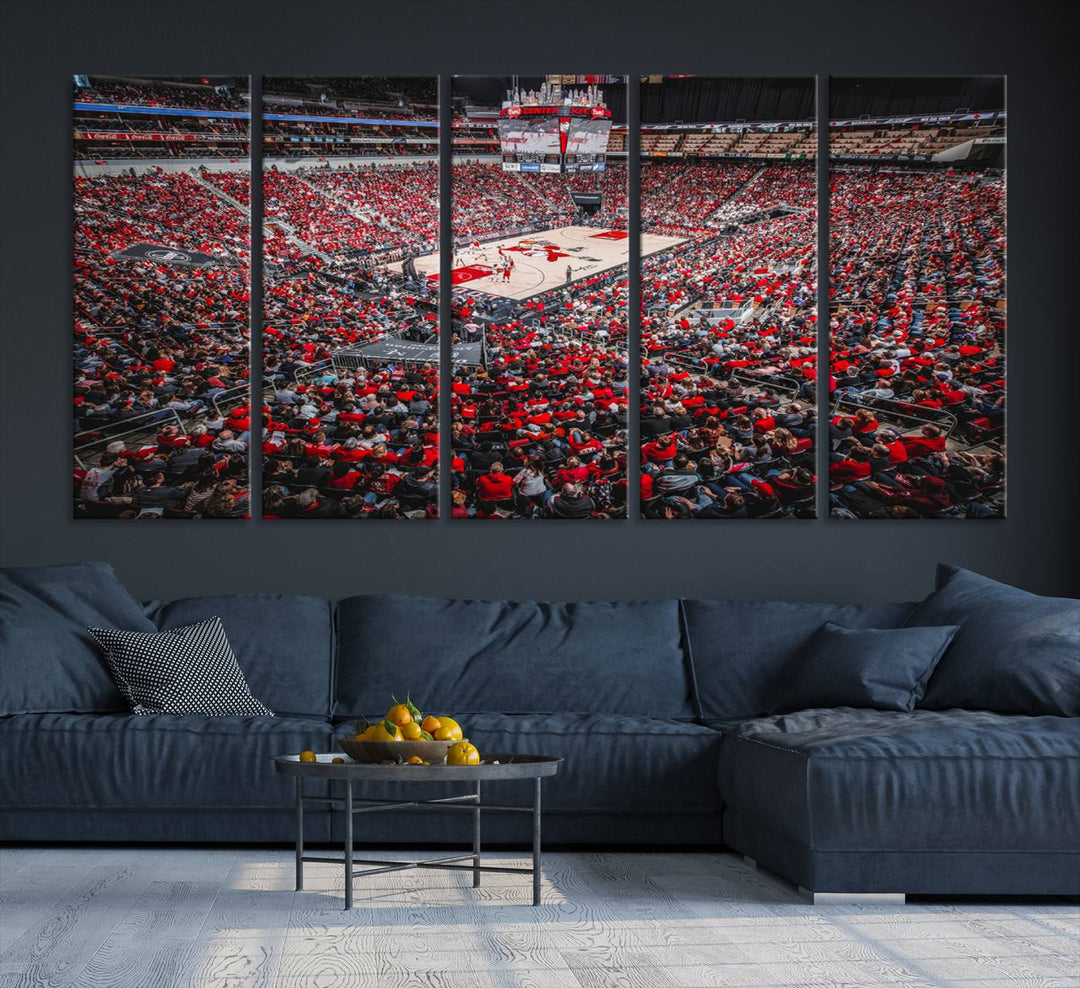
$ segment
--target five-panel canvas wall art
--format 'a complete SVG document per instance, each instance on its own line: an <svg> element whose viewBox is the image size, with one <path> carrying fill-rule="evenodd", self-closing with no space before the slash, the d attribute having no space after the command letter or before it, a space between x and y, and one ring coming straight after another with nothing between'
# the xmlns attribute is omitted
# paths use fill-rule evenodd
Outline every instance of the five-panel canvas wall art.
<svg viewBox="0 0 1080 988"><path fill-rule="evenodd" d="M976 519L1005 517L1005 86L1003 77L763 77L642 76L633 83L617 75L546 75L427 77L263 77L255 100L247 77L74 77L74 387L73 508L76 519L436 519L619 520L632 508L646 519L814 519L824 504L833 519ZM818 134L818 101L827 87L829 131ZM819 277L827 278L828 311L818 311ZM449 420L439 420L440 389L449 390ZM252 265L260 265L259 298L252 302ZM449 475L449 502L440 505L440 479ZM631 154L639 181L629 195Z"/></svg>

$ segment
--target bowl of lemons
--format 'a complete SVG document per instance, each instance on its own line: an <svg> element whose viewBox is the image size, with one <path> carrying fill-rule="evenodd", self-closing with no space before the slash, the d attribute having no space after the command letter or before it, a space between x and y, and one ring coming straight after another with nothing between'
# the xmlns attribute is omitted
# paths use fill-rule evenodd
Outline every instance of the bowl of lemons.
<svg viewBox="0 0 1080 988"><path fill-rule="evenodd" d="M404 703L391 696L394 702L380 721L358 723L356 732L338 739L340 749L353 760L363 764L464 765L481 764L478 750L464 738L461 726L455 719L446 715L426 715L414 704L408 695Z"/></svg>

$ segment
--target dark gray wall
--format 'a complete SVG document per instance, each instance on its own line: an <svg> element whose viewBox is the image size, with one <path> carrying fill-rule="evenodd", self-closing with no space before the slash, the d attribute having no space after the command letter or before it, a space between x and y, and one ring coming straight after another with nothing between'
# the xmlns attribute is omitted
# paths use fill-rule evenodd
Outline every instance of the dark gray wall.
<svg viewBox="0 0 1080 988"><path fill-rule="evenodd" d="M140 3L7 1L0 5L2 21L2 225L0 229L2 403L0 407L0 563L24 565L84 559L107 559L139 596L174 596L206 591L300 591L333 596L372 591L557 598L687 595L839 600L908 598L928 591L935 561L948 560L1043 593L1080 594L1076 376L1079 356L1074 246L1076 161L1065 143L1065 115L1074 113L1076 61L1056 3L976 2L678 2L539 0L533 3L474 2L222 2ZM739 74L1009 74L1010 518L994 522L607 523L478 523L358 524L261 522L149 524L77 522L70 520L70 79L72 72L314 74L540 73L562 66L581 72Z"/></svg>

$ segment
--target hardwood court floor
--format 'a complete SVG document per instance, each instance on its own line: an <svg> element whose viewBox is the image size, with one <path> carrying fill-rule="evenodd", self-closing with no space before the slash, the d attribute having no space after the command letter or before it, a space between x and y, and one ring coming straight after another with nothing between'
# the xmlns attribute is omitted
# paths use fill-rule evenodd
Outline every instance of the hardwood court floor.
<svg viewBox="0 0 1080 988"><path fill-rule="evenodd" d="M569 226L490 241L477 248L466 246L459 251L454 261L456 287L519 301L566 285L566 269L570 265L574 283L628 262L628 241L622 232L591 227ZM684 238L648 233L641 234L641 256L646 257L659 251L684 242ZM496 263L500 246L514 260L515 266L508 282L492 272L492 265ZM438 273L440 264L438 252L415 259L417 272L430 276ZM400 270L401 262L388 265L391 270Z"/></svg>
<svg viewBox="0 0 1080 988"><path fill-rule="evenodd" d="M530 907L530 884L516 876L484 875L484 888L473 890L467 873L406 872L383 875L357 884L356 909L343 912L343 878L335 865L307 865L307 891L294 893L292 853L274 850L8 848L0 851L0 988L36 986L91 988L359 988L504 988L661 988L730 986L832 988L943 986L950 988L1075 988L1080 982L1080 910L1068 901L808 906L785 883L730 854L554 853L546 855L543 906ZM491 855L487 862L526 863L523 855Z"/></svg>

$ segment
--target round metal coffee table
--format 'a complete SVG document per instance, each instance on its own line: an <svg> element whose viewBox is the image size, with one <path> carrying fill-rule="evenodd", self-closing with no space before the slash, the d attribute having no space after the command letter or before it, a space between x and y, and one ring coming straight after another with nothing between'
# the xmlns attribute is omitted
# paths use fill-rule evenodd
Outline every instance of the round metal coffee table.
<svg viewBox="0 0 1080 988"><path fill-rule="evenodd" d="M298 755L274 757L276 771L296 778L296 890L303 890L303 862L336 863L345 867L345 910L352 909L354 878L410 869L468 870L473 873L473 887L479 887L482 872L532 874L534 907L540 904L541 872L541 780L556 774L563 759L555 757L506 754L487 754L483 765L469 766L372 765L352 762L334 763L330 760L341 755L319 753L317 762L301 762ZM418 807L473 813L473 849L471 853L417 861L355 859L353 855L353 817L360 813ZM532 868L487 866L481 864L480 818L483 811L532 813ZM304 854L303 823L305 804L339 806L343 808L345 833L343 858ZM438 799L384 800L357 798L353 796L353 782L467 782L473 790L462 795ZM485 803L480 802L481 783L533 779L532 806ZM343 780L344 797L304 795L304 779ZM367 866L355 872L354 865Z"/></svg>

